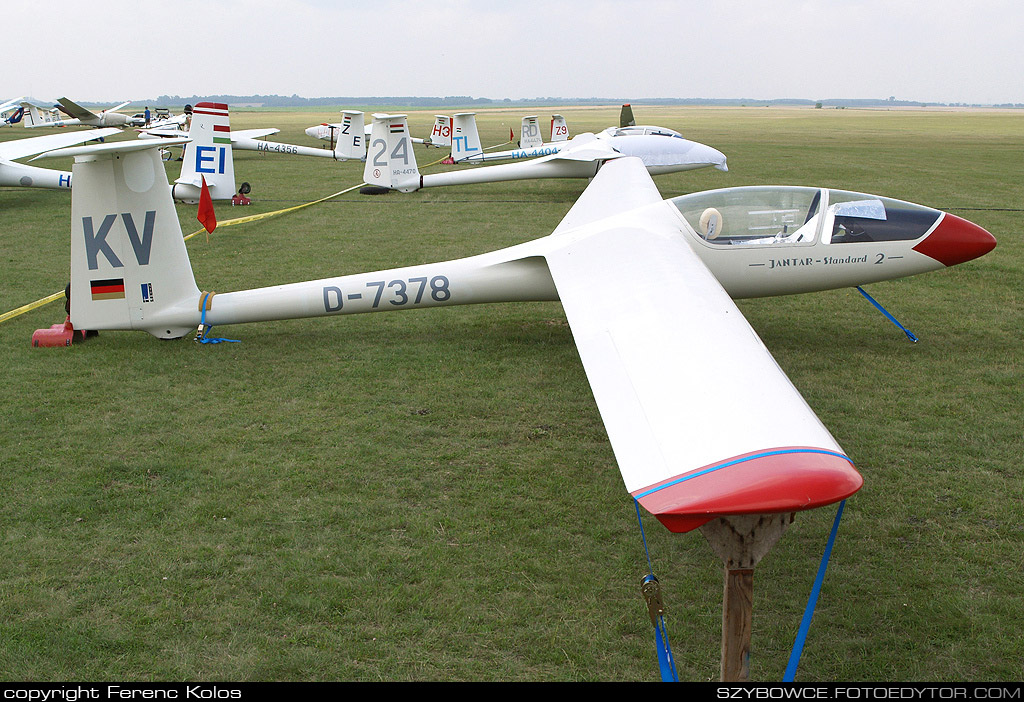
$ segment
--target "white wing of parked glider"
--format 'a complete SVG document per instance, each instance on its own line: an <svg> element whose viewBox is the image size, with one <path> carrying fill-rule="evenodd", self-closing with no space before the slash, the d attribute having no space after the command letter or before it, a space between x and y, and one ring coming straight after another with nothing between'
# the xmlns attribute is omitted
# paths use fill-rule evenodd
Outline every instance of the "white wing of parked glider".
<svg viewBox="0 0 1024 702"><path fill-rule="evenodd" d="M558 152L545 158L549 160L598 161L603 161L619 157L622 155L609 145L590 133L583 133L568 141L567 145Z"/></svg>
<svg viewBox="0 0 1024 702"><path fill-rule="evenodd" d="M62 149L120 132L115 127L85 131L69 132L17 140L0 144L0 186L29 187L59 189L70 189L72 185L72 173L53 169L43 168L16 162L15 159Z"/></svg>
<svg viewBox="0 0 1024 702"><path fill-rule="evenodd" d="M116 128L104 128L92 130L72 132L34 137L6 142L0 144L0 159L13 160L79 144L89 141L103 138L121 132Z"/></svg>
<svg viewBox="0 0 1024 702"><path fill-rule="evenodd" d="M234 130L230 132L230 139L233 141L243 139L257 139L279 133L281 129L275 128L256 128L258 129L238 130ZM164 128L158 128L154 129L140 129L140 138L156 137L167 138L172 138L187 137L189 133L180 129Z"/></svg>
<svg viewBox="0 0 1024 702"><path fill-rule="evenodd" d="M238 130L233 130L230 134L232 140L239 139L255 139L279 133L281 129L275 128L256 128L258 129Z"/></svg>
<svg viewBox="0 0 1024 702"><path fill-rule="evenodd" d="M687 531L718 515L793 511L832 503L855 492L863 482L833 438L788 379L720 284L680 234L680 215L664 205L643 164L635 159L622 159L605 166L549 242L557 244L545 255L628 491L672 530ZM610 193L617 193L614 207L607 205ZM612 208L629 215L616 218Z"/></svg>
<svg viewBox="0 0 1024 702"><path fill-rule="evenodd" d="M593 179L584 192L577 200L552 233L555 237L622 212L624 203L629 203L627 209L651 205L663 202L663 198L650 176L611 179L602 177Z"/></svg>
<svg viewBox="0 0 1024 702"><path fill-rule="evenodd" d="M20 103L26 100L24 96L16 98L0 103L0 112L4 112L18 107Z"/></svg>

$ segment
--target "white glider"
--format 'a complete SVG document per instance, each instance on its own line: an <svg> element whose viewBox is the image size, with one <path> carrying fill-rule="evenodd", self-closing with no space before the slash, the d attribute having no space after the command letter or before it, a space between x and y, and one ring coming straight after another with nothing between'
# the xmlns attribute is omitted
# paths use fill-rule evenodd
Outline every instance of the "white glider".
<svg viewBox="0 0 1024 702"><path fill-rule="evenodd" d="M129 105L130 101L121 104L115 107L95 113L62 96L57 101L62 111L70 116L66 119L54 119L52 113L43 113L36 106L26 102L21 103L26 108L25 117L25 126L29 128L44 127L86 126L99 127L120 127L132 125L132 117L115 111Z"/></svg>
<svg viewBox="0 0 1024 702"><path fill-rule="evenodd" d="M583 133L561 144L553 145L554 153L513 163L421 175L407 134L406 115L375 114L372 135L363 178L369 184L406 192L428 187L541 178L593 178L603 163L613 159L629 156L639 157L651 175L677 172L711 166L727 171L725 155L711 147L684 139L657 135L606 136ZM453 133L453 158L458 149L457 142L476 134L475 122L468 113L455 116L455 129Z"/></svg>
<svg viewBox="0 0 1024 702"><path fill-rule="evenodd" d="M171 115L167 111L163 115L157 114L155 118L151 118L149 125L142 124L139 132L148 132L164 130L175 130L187 126L190 115L188 111L177 115ZM132 117L137 120L138 114ZM191 105L186 107L191 110Z"/></svg>
<svg viewBox="0 0 1024 702"><path fill-rule="evenodd" d="M305 133L311 137L331 142L333 150L335 141L342 139L351 133L347 126L347 119L343 116L355 114L355 111L342 110L343 120L339 123L323 123L305 129ZM431 137L427 139L411 138L412 142L430 147L440 147L450 145L451 130L450 125L450 118L442 115L436 115ZM369 139L371 131L371 125L364 125L364 142ZM447 124L447 140L444 132ZM361 116L361 123L365 121Z"/></svg>
<svg viewBox="0 0 1024 702"><path fill-rule="evenodd" d="M57 189L71 189L72 173L31 166L14 162L18 159L72 146L93 140L97 140L120 132L115 127L95 130L80 131L26 138L0 143L0 186L39 187Z"/></svg>
<svg viewBox="0 0 1024 702"><path fill-rule="evenodd" d="M362 112L346 110L342 112L343 117L342 122L332 126L332 149L328 149L272 142L239 132L232 133L231 138L233 147L242 150L251 150L267 153L331 158L338 161L351 160L364 160L366 152L366 137L364 125L364 116Z"/></svg>
<svg viewBox="0 0 1024 702"><path fill-rule="evenodd" d="M727 159L720 151L699 143L688 140L676 131L660 127L610 127L594 135L583 133L578 138L592 150L594 139L618 154L641 157L653 175L711 166L727 172ZM535 159L576 149L579 142L575 139L538 143L539 130L527 126L527 121L535 118L524 118L523 134L528 135L524 146L522 140L518 149L487 153L482 147L473 113L455 114L452 147L452 158L455 163L481 163L497 161Z"/></svg>
<svg viewBox="0 0 1024 702"><path fill-rule="evenodd" d="M231 148L224 155L225 160L232 160L234 149L257 151L262 153L332 158L337 161L364 159L366 150L363 123L363 112L345 110L342 126L332 150L268 141L264 137L280 132L277 128L259 128L244 130L227 130L226 136ZM224 103L203 103L196 104L188 131L170 128L148 129L140 130L139 139L163 138L180 139L204 138L203 131L212 109L219 121L217 129L223 133L225 126L230 127L229 107ZM190 168L198 172L196 165L183 163L183 176L187 182L195 182L194 174L184 172ZM223 144L224 135L220 134L221 140L215 143ZM206 177L209 185L211 177ZM208 146L214 143L203 142ZM221 197L213 199L230 199Z"/></svg>
<svg viewBox="0 0 1024 702"><path fill-rule="evenodd" d="M69 149L55 155L76 155L72 209L70 315L76 329L142 330L161 338L176 338L202 326L508 301L561 300L628 492L673 531L689 531L718 516L792 512L837 502L860 489L862 477L771 356L730 298L796 293L842 287L936 270L982 255L996 246L992 235L972 223L934 209L870 195L809 187L729 188L663 200L641 159L625 157L607 162L550 236L469 258L214 295L198 288L157 151L138 142Z"/></svg>

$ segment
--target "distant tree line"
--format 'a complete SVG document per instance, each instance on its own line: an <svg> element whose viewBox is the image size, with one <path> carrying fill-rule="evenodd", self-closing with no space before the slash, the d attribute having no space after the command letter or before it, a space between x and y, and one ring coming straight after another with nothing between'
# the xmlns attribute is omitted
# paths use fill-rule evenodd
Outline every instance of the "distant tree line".
<svg viewBox="0 0 1024 702"><path fill-rule="evenodd" d="M607 97L579 98L545 97L513 99L507 98L500 99L466 96L365 96L304 98L296 94L290 96L274 95L223 95L162 95L154 99L132 101L132 106L175 106L206 101L238 105L268 107L306 107L352 105L385 105L415 108L434 108L493 107L541 105L612 105L627 102L637 105L749 106L869 107L890 106L953 106L957 107L978 106L1009 108L1023 108L1023 103L1006 103L995 105L973 105L966 103L944 103L897 99L892 96L886 99L820 99L816 100L793 98L765 99L739 98L611 98Z"/></svg>

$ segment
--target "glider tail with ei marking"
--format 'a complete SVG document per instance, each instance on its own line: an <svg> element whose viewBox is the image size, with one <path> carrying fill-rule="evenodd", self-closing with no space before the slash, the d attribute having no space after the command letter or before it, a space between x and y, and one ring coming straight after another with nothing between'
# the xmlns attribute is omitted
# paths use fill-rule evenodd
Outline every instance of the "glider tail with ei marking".
<svg viewBox="0 0 1024 702"><path fill-rule="evenodd" d="M190 143L184 149L181 172L172 189L172 199L192 203L198 202L204 177L213 200L230 200L236 192L228 106L222 103L201 102L195 105L189 132Z"/></svg>

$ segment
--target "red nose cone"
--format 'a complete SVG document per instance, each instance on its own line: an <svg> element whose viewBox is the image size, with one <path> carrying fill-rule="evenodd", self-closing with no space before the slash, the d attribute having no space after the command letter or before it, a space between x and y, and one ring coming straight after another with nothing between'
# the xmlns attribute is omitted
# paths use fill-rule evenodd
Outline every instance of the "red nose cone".
<svg viewBox="0 0 1024 702"><path fill-rule="evenodd" d="M996 240L988 231L964 219L948 213L944 213L942 220L933 232L913 248L920 253L924 254L948 266L959 264L982 256L996 247Z"/></svg>

